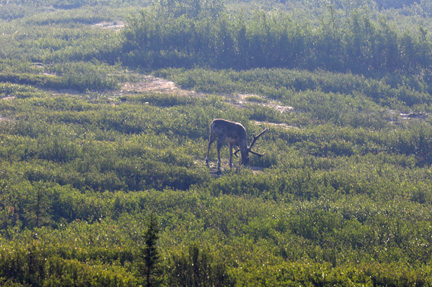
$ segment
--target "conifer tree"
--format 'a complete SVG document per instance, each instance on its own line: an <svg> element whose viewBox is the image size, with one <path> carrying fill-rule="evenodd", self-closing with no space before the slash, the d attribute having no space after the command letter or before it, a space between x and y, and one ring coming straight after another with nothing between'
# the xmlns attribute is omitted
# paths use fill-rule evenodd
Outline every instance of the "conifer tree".
<svg viewBox="0 0 432 287"><path fill-rule="evenodd" d="M140 272L143 278L145 278L145 286L149 287L156 286L159 284L158 276L160 272L159 267L159 252L157 248L157 241L159 238L159 230L156 216L152 213L150 216L147 229L144 235L145 245L142 247L140 255L141 257L140 267L139 265Z"/></svg>

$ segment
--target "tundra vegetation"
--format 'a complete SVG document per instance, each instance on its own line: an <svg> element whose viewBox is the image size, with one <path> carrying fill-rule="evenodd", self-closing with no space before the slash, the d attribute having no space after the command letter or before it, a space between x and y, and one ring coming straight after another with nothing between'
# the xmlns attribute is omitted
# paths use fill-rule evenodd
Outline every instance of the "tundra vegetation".
<svg viewBox="0 0 432 287"><path fill-rule="evenodd" d="M309 286L432 286L432 36L432 3L428 0L372 0L350 1L266 0L222 1L135 0L0 0L0 286ZM210 123L215 118L226 118L243 124L250 135L269 128L255 149L267 155L251 158L248 168L235 161L232 170L222 157L222 174L216 174L204 164ZM167 89L154 88L154 83L169 83Z"/></svg>

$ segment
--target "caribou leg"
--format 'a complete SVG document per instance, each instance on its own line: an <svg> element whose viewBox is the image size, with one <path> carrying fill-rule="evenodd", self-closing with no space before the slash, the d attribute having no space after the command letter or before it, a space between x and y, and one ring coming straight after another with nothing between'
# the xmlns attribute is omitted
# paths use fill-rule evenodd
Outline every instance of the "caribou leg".
<svg viewBox="0 0 432 287"><path fill-rule="evenodd" d="M217 151L218 159L217 163L218 169L219 171L221 166L220 151L223 145L223 141L219 140L217 142Z"/></svg>
<svg viewBox="0 0 432 287"><path fill-rule="evenodd" d="M232 164L233 152L233 144L231 143L229 143L229 156L230 154L229 160L229 164L230 168L232 168Z"/></svg>
<svg viewBox="0 0 432 287"><path fill-rule="evenodd" d="M207 166L208 168L209 166L209 154L211 146L214 141L214 140L210 134L209 140L208 147L208 148L205 161Z"/></svg>

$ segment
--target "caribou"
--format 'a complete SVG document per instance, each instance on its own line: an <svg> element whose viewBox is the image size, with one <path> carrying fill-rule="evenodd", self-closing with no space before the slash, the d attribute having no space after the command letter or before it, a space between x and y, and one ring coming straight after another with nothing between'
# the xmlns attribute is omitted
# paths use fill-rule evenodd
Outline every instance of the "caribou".
<svg viewBox="0 0 432 287"><path fill-rule="evenodd" d="M229 158L229 166L232 167L233 146L237 146L239 148L233 153L237 157L237 152L241 152L241 160L242 164L246 166L249 161L249 152L260 157L264 155L256 152L252 151L252 148L258 138L268 131L268 128L265 129L259 134L257 136L253 135L253 139L250 145L247 147L247 139L248 139L246 130L242 124L235 122L227 120L221 119L216 119L211 122L210 128L210 133L207 152L206 161L207 166L209 166L209 154L211 146L214 141L217 141L218 169L220 170L221 163L220 156L220 150L224 144L228 144L229 148L230 157Z"/></svg>

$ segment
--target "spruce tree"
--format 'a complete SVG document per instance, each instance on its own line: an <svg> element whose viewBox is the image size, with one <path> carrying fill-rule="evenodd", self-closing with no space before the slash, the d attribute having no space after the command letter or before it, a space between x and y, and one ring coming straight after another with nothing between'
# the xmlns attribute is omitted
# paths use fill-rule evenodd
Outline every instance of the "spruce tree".
<svg viewBox="0 0 432 287"><path fill-rule="evenodd" d="M145 286L149 287L156 286L159 284L158 276L160 272L158 264L159 262L159 253L157 247L157 243L159 230L156 216L152 213L150 216L147 229L144 235L144 239L145 243L141 250L141 258L140 271L143 278L145 278Z"/></svg>

